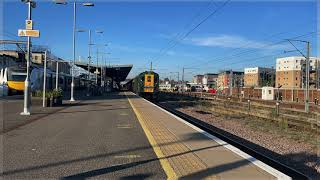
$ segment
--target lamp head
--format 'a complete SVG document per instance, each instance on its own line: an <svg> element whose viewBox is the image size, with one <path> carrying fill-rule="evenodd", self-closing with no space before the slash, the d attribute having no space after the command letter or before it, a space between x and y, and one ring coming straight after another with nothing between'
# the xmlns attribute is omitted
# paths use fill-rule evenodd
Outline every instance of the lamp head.
<svg viewBox="0 0 320 180"><path fill-rule="evenodd" d="M54 4L65 5L68 3L64 0L52 0L56 3Z"/></svg>
<svg viewBox="0 0 320 180"><path fill-rule="evenodd" d="M81 5L86 6L93 7L94 5L94 3L90 3L86 2L88 3L84 3Z"/></svg>

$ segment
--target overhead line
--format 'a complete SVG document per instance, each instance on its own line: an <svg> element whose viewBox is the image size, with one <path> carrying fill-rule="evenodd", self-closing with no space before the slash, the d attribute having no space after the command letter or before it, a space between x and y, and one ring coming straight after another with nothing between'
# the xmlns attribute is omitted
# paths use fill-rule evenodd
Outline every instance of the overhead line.
<svg viewBox="0 0 320 180"><path fill-rule="evenodd" d="M165 53L169 51L171 49L175 47L179 42L180 41L184 40L187 36L188 36L201 25L205 22L211 17L214 15L220 10L228 4L231 0L226 0L223 4L214 11L207 16L195 26L190 30L180 39L173 44L173 46L169 47L165 52ZM163 53L161 54L160 54L159 58L154 61L155 62L160 59L160 57L164 55Z"/></svg>
<svg viewBox="0 0 320 180"><path fill-rule="evenodd" d="M174 41L181 35L183 34L184 29L188 28L191 24L192 26L192 24L196 18L200 16L202 11L200 9L193 17L191 21L188 22L190 23L185 24L185 27L184 25L183 30L176 34L168 43L169 46L173 41ZM208 8L213 2L213 0L212 0L207 4L206 8ZM163 52L167 47L163 47L159 52L159 54ZM203 9L202 7L201 9ZM153 57L152 59L154 59Z"/></svg>
<svg viewBox="0 0 320 180"><path fill-rule="evenodd" d="M283 41L280 41L273 43L268 44L258 48L260 48L259 50L248 50L234 54L227 56L220 57L220 58L207 61L204 63L202 65L206 65L207 64L213 61L215 61L215 63L219 62L223 62L226 59L232 59L239 56L240 55L248 54L256 52L261 51L261 48L272 47L272 46L284 43L285 42L287 41L285 40L281 40ZM316 32L312 32L302 35L291 38L289 39L295 39L310 35L315 33ZM197 67L202 66L200 65L198 65Z"/></svg>

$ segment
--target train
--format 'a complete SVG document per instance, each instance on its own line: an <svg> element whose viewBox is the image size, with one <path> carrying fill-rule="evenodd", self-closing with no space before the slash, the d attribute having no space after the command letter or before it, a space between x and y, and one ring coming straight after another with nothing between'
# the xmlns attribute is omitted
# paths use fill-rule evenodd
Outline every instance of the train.
<svg viewBox="0 0 320 180"><path fill-rule="evenodd" d="M132 91L138 95L151 100L155 100L158 98L159 90L159 74L158 74L153 71L147 71L143 72L138 75L131 81L132 85L128 85L129 87L131 86L132 87Z"/></svg>
<svg viewBox="0 0 320 180"><path fill-rule="evenodd" d="M26 72L26 66L12 66L10 67L6 67L5 69L1 69L0 79L0 84L6 84L8 89L8 95L23 94L25 86ZM30 87L32 92L41 91L43 90L44 71L43 67L31 66L30 69ZM71 86L72 76L68 74L64 74L60 73L58 80L58 87L64 90L70 89ZM46 73L46 89L51 90L55 88L56 80L56 73L47 68ZM75 88L79 89L81 88L85 88L86 80L83 78L75 77Z"/></svg>

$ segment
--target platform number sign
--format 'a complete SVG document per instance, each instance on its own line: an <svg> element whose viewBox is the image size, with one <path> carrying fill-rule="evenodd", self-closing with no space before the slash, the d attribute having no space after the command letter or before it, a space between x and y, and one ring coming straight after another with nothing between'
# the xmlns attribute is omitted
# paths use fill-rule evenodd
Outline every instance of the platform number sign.
<svg viewBox="0 0 320 180"><path fill-rule="evenodd" d="M26 30L32 30L33 28L33 21L31 20L26 20Z"/></svg>

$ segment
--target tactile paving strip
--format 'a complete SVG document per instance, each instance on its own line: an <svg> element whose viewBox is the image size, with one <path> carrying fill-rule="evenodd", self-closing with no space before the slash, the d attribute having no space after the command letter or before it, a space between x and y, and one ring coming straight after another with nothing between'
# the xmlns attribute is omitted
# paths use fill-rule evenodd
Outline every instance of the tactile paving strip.
<svg viewBox="0 0 320 180"><path fill-rule="evenodd" d="M207 169L206 165L202 161L177 137L171 132L162 124L162 120L170 118L174 121L174 117L170 116L167 114L161 111L156 107L146 102L140 98L131 98L130 100L133 107L138 112L141 119L145 124L156 142L157 145L161 150L165 157L169 162L175 173L178 177L182 177L191 174ZM216 179L216 176L206 177L209 179Z"/></svg>

